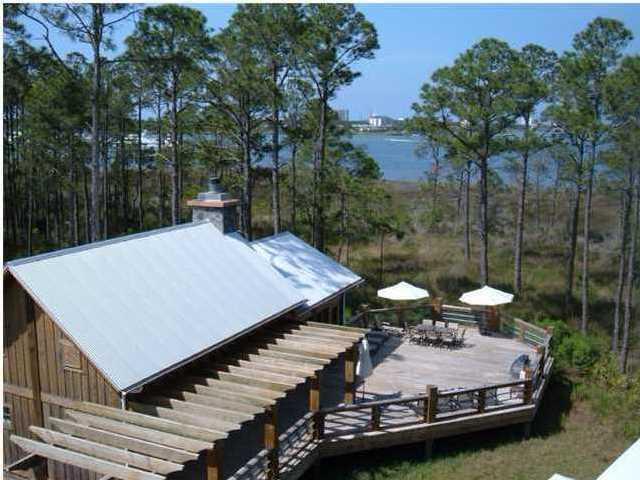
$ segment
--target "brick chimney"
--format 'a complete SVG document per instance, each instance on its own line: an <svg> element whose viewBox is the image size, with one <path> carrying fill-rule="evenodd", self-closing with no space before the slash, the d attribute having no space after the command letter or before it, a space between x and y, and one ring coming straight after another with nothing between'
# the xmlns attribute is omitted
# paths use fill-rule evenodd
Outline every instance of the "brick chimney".
<svg viewBox="0 0 640 480"><path fill-rule="evenodd" d="M208 186L209 191L198 194L197 199L188 201L187 204L192 207L192 221L197 222L197 221L208 220L216 226L222 233L230 233L237 230L237 207L240 203L238 199L229 198L229 194L225 192L219 182L219 178L214 176L209 178Z"/></svg>

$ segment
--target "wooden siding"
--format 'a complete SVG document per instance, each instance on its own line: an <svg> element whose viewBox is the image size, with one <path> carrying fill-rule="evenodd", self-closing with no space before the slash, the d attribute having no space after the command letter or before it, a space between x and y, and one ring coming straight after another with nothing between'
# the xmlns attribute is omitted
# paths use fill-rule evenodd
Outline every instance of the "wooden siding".
<svg viewBox="0 0 640 480"><path fill-rule="evenodd" d="M28 426L35 425L49 427L49 417L64 418L64 399L81 400L120 408L119 393L82 353L76 348L47 314L30 300L29 296L12 276L7 274L4 279L4 343L3 371L4 377L4 400L12 406L12 428L10 432L5 429L3 439L4 463L8 464L24 457L25 453L10 441L8 432L32 438ZM51 479L80 480L94 480L98 477L92 473L54 462L49 462L49 473ZM68 362L70 353L79 368L65 368L65 355ZM37 360L37 369L32 373L31 356ZM30 355L29 346L31 341L35 341L37 348ZM39 377L39 386L34 384L32 377ZM30 322L29 317L35 321L35 332ZM42 397L42 402L34 401L41 393Z"/></svg>
<svg viewBox="0 0 640 480"><path fill-rule="evenodd" d="M305 320L313 321L332 324L342 324L341 312L342 296L339 296L334 299L316 306L307 314L308 316Z"/></svg>
<svg viewBox="0 0 640 480"><path fill-rule="evenodd" d="M42 393L46 393L57 396L75 400L80 400L118 407L120 406L119 394L104 377L83 354L79 352L79 362L80 368L71 368L65 367L64 353L69 341L55 323L36 305L35 312Z"/></svg>

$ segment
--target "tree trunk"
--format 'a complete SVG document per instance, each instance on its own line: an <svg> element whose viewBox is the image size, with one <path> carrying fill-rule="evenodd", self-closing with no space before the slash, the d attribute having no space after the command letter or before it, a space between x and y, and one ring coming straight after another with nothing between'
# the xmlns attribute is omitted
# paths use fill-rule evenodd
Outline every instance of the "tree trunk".
<svg viewBox="0 0 640 480"><path fill-rule="evenodd" d="M384 261L384 237L385 235L383 230L381 230L380 233L380 240L379 255L380 253L379 262L379 287L382 288L383 284Z"/></svg>
<svg viewBox="0 0 640 480"><path fill-rule="evenodd" d="M633 180L631 176L631 186L623 191L621 196L620 223L620 245L618 271L617 285L615 297L615 303L613 323L613 330L611 342L611 350L615 353L618 351L619 339L620 315L621 313L625 281L628 240L628 235L630 215L632 204L632 198Z"/></svg>
<svg viewBox="0 0 640 480"><path fill-rule="evenodd" d="M45 228L45 236L44 238L46 243L50 242L51 238L50 212L51 210L49 184L48 179L45 177L43 180L43 188L44 204L43 213Z"/></svg>
<svg viewBox="0 0 640 480"><path fill-rule="evenodd" d="M566 270L565 289L565 314L568 315L572 312L573 300L573 287L574 281L575 259L577 247L577 242L579 215L581 199L581 190L580 185L576 185L569 223L568 247L567 251L565 272Z"/></svg>
<svg viewBox="0 0 640 480"><path fill-rule="evenodd" d="M246 238L251 241L253 239L252 224L252 183L251 150L250 135L248 125L245 125L244 140L242 159L242 174L243 178L242 189L242 204L241 208L242 214L242 230Z"/></svg>
<svg viewBox="0 0 640 480"><path fill-rule="evenodd" d="M590 236L591 225L592 199L593 185L595 165L595 152L593 152L594 158L592 158L587 181L587 187L585 197L585 201L583 241L582 276L581 301L582 305L581 314L581 331L586 334L589 314L588 310L589 306L588 290L589 286L589 258Z"/></svg>
<svg viewBox="0 0 640 480"><path fill-rule="evenodd" d="M91 207L90 204L91 200L90 197L86 166L83 163L82 167L83 175L83 184L85 219L85 242L90 244L91 240L91 228L90 211Z"/></svg>
<svg viewBox="0 0 640 480"><path fill-rule="evenodd" d="M540 172L536 172L535 193L536 217L536 231L540 232L541 224L541 216L542 204L541 191Z"/></svg>
<svg viewBox="0 0 640 480"><path fill-rule="evenodd" d="M120 124L121 125L120 132L121 178L121 192L122 226L121 230L128 231L130 215L129 210L129 173L125 141L126 133L126 120L124 116L122 116Z"/></svg>
<svg viewBox="0 0 640 480"><path fill-rule="evenodd" d="M70 159L69 172L70 195L69 196L69 222L70 230L69 235L72 245L77 246L79 243L79 212L78 205L77 182L77 167L75 159L75 155L71 143L71 139L69 139L69 155Z"/></svg>
<svg viewBox="0 0 640 480"><path fill-rule="evenodd" d="M279 155L280 146L279 139L279 117L280 113L279 102L279 97L277 89L278 71L277 64L272 67L272 79L274 89L272 103L272 194L272 217L274 234L279 234L281 227L281 213L280 190L280 176L279 172L280 168Z"/></svg>
<svg viewBox="0 0 640 480"><path fill-rule="evenodd" d="M103 207L102 209L103 213L102 236L103 240L108 238L109 218L110 213L109 208L109 131L110 117L109 102L107 101L105 106L104 125L102 138L103 146L102 153L103 171L102 201ZM110 91L107 86L107 100L110 96Z"/></svg>
<svg viewBox="0 0 640 480"><path fill-rule="evenodd" d="M627 278L627 282L624 303L624 320L622 341L619 362L621 372L626 372L629 349L631 322L631 318L633 314L633 295L635 275L636 252L638 237L638 231L640 227L640 187L636 182L634 189L634 206L635 210L634 215L634 223L632 229L628 257Z"/></svg>
<svg viewBox="0 0 640 480"><path fill-rule="evenodd" d="M165 225L165 205L164 201L165 197L164 172L164 163L162 155L162 148L163 144L162 135L162 99L161 92L158 92L157 111L157 150L156 159L158 175L158 222L161 227Z"/></svg>
<svg viewBox="0 0 640 480"><path fill-rule="evenodd" d="M525 220L526 196L528 177L528 169L529 151L525 150L522 156L522 169L520 183L520 187L518 199L516 227L514 270L514 292L519 295L522 291L522 268L523 246ZM525 123L525 138L527 135L528 126L528 119Z"/></svg>
<svg viewBox="0 0 640 480"><path fill-rule="evenodd" d="M178 128L177 81L174 75L171 87L171 140L172 144L171 149L172 162L171 178L172 182L171 203L172 224L177 225L180 221L180 170L178 146Z"/></svg>
<svg viewBox="0 0 640 480"><path fill-rule="evenodd" d="M556 165L556 170L553 187L552 200L552 207L551 214L549 217L549 225L552 229L555 225L557 216L557 212L558 198L560 190L561 175L560 170L560 164L558 161Z"/></svg>
<svg viewBox="0 0 640 480"><path fill-rule="evenodd" d="M33 229L33 209L34 211L33 188L34 188L33 181L34 172L32 167L29 167L28 170L27 193L27 221L26 236L27 256L31 256L33 253L32 237Z"/></svg>
<svg viewBox="0 0 640 480"><path fill-rule="evenodd" d="M344 248L346 237L347 211L347 206L346 193L343 189L340 193L340 238L338 250L337 254L337 258L338 262L342 261L343 248Z"/></svg>
<svg viewBox="0 0 640 480"><path fill-rule="evenodd" d="M480 158L480 181L479 204L479 224L480 250L480 256L479 260L480 264L480 284L487 285L489 281L488 246L488 170L488 161L487 156Z"/></svg>
<svg viewBox="0 0 640 480"><path fill-rule="evenodd" d="M137 182L138 216L138 229L142 231L144 220L143 197L143 187L142 168L143 158L142 135L142 99L139 95L138 102L138 116L137 120L138 136L138 150L137 165L138 169Z"/></svg>
<svg viewBox="0 0 640 480"><path fill-rule="evenodd" d="M295 142L292 146L292 149L290 163L291 174L290 183L291 209L291 230L294 234L296 232L297 224L297 182L296 171L297 149L297 145Z"/></svg>
<svg viewBox="0 0 640 480"><path fill-rule="evenodd" d="M437 208L438 192L439 181L440 163L440 156L441 155L437 154L433 156L434 158L433 174L432 178L433 180L432 187L432 210L435 212Z"/></svg>
<svg viewBox="0 0 640 480"><path fill-rule="evenodd" d="M469 263L471 258L470 226L470 212L471 208L470 199L471 166L471 162L468 160L466 170L464 173L465 177L464 184L464 212L465 216L464 225L464 258L466 263Z"/></svg>
<svg viewBox="0 0 640 480"><path fill-rule="evenodd" d="M458 181L458 185L456 199L457 209L456 213L459 222L462 211L463 199L464 195L463 193L465 186L465 171L463 168L460 172Z"/></svg>
<svg viewBox="0 0 640 480"><path fill-rule="evenodd" d="M312 240L314 247L323 252L325 248L324 243L324 173L324 168L326 149L326 142L327 104L328 100L325 96L323 91L320 98L321 105L319 123L319 132L314 151L313 193L313 197L312 201L313 205Z"/></svg>
<svg viewBox="0 0 640 480"><path fill-rule="evenodd" d="M90 242L98 240L99 236L100 228L98 216L99 202L100 149L100 133L99 128L100 116L102 59L101 58L101 33L104 22L103 18L104 6L97 4L92 4L94 38L92 43L93 57L92 84L91 109L91 201L89 210L90 230Z"/></svg>
<svg viewBox="0 0 640 480"><path fill-rule="evenodd" d="M56 233L57 247L62 248L64 241L63 216L64 218L64 204L62 190L61 188L56 188L56 208L55 223Z"/></svg>

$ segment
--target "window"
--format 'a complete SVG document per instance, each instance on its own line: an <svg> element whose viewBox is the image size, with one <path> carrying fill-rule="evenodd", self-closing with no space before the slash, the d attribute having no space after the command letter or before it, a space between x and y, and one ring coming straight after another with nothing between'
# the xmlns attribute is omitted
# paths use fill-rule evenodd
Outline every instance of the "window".
<svg viewBox="0 0 640 480"><path fill-rule="evenodd" d="M12 420L12 406L9 404L5 403L3 406L3 428L9 430L13 429Z"/></svg>
<svg viewBox="0 0 640 480"><path fill-rule="evenodd" d="M81 370L81 357L79 349L74 345L71 341L64 337L63 336L60 340L61 363L64 369Z"/></svg>

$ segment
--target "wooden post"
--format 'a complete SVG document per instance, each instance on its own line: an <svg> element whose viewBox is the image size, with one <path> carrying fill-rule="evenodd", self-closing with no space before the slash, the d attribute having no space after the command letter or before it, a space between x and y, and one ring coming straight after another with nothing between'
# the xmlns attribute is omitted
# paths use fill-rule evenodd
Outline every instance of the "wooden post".
<svg viewBox="0 0 640 480"><path fill-rule="evenodd" d="M429 459L432 457L433 451L433 445L434 441L431 437L425 441L424 450L424 455L425 459Z"/></svg>
<svg viewBox="0 0 640 480"><path fill-rule="evenodd" d="M361 304L360 309L361 307L361 317L362 323L361 321L361 326L365 328L369 328L369 320L368 315L369 305L367 304Z"/></svg>
<svg viewBox="0 0 640 480"><path fill-rule="evenodd" d="M427 391L428 397L425 402L424 417L424 421L427 423L432 423L435 421L437 412L438 390L437 386L431 385L427 385Z"/></svg>
<svg viewBox="0 0 640 480"><path fill-rule="evenodd" d="M525 370L525 380L523 394L523 403L528 404L532 403L533 386L531 377L532 375L531 369L527 367Z"/></svg>
<svg viewBox="0 0 640 480"><path fill-rule="evenodd" d="M212 449L207 451L206 460L207 480L223 480L223 440L218 440L214 442Z"/></svg>
<svg viewBox="0 0 640 480"><path fill-rule="evenodd" d="M314 439L320 440L324 437L325 415L322 411L318 411L314 416Z"/></svg>
<svg viewBox="0 0 640 480"><path fill-rule="evenodd" d="M371 430L375 431L380 430L381 412L380 406L378 405L373 405L371 411Z"/></svg>
<svg viewBox="0 0 640 480"><path fill-rule="evenodd" d="M400 328L404 328L405 318L405 310L406 309L402 308L399 310L397 310L397 326Z"/></svg>
<svg viewBox="0 0 640 480"><path fill-rule="evenodd" d="M439 297L433 298L432 303L432 325L435 325L436 320L437 321L441 321L442 319L442 300Z"/></svg>
<svg viewBox="0 0 640 480"><path fill-rule="evenodd" d="M486 404L486 390L482 389L478 391L478 411L479 413L483 413L485 412Z"/></svg>
<svg viewBox="0 0 640 480"><path fill-rule="evenodd" d="M279 451L277 421L277 405L273 405L265 411L264 440L264 446L268 453L267 480L275 480L279 478Z"/></svg>
<svg viewBox="0 0 640 480"><path fill-rule="evenodd" d="M545 346L538 346L537 349L539 358L539 362L540 367L544 370L544 366L546 361L546 350Z"/></svg>
<svg viewBox="0 0 640 480"><path fill-rule="evenodd" d="M344 404L353 404L355 400L356 376L356 368L358 353L358 345L348 348L345 355L345 383Z"/></svg>
<svg viewBox="0 0 640 480"><path fill-rule="evenodd" d="M320 377L321 373L320 371L313 375L310 380L311 380L309 396L309 410L312 412L316 412L320 410L320 389L321 379Z"/></svg>

